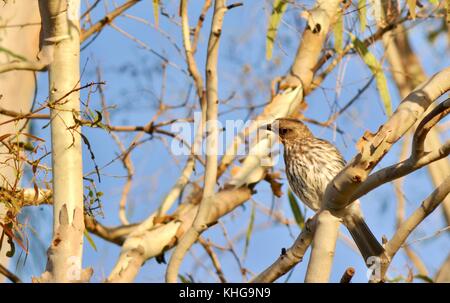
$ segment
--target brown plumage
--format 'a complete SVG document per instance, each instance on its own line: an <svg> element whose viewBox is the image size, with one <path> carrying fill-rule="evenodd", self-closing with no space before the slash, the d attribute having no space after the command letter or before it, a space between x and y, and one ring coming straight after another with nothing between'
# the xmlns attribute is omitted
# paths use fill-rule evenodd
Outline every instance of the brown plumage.
<svg viewBox="0 0 450 303"><path fill-rule="evenodd" d="M308 207L315 211L319 210L321 206L323 195L328 184L345 166L345 161L340 153L334 145L325 140L314 137L312 133L305 124L298 120L285 118L281 118L274 121L268 128L278 134L279 137L284 146L284 159L286 170L287 179L292 190ZM359 205L358 200L347 209L343 219L344 223L349 230L359 249L365 260L371 256L378 255L384 250L376 239L364 221Z"/></svg>

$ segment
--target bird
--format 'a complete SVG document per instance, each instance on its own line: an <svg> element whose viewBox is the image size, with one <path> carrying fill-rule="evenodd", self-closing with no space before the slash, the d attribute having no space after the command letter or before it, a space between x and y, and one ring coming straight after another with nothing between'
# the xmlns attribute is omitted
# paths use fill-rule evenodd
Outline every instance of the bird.
<svg viewBox="0 0 450 303"><path fill-rule="evenodd" d="M283 155L287 180L291 189L300 200L311 209L316 212L322 208L323 197L328 183L345 167L346 163L343 157L337 148L331 143L323 139L315 137L308 127L300 120L289 118L278 118L271 123L266 125L266 129L273 132L277 135L284 147L284 151ZM346 208L342 217L343 222L349 231L366 263L370 262L369 258L372 256L379 256L384 250L365 222L360 207L359 200L355 201Z"/></svg>

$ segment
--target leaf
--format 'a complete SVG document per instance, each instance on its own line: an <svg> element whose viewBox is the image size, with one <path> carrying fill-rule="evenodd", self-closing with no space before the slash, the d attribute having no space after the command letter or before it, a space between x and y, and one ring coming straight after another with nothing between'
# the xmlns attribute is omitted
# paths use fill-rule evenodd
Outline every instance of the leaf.
<svg viewBox="0 0 450 303"><path fill-rule="evenodd" d="M90 143L86 136L84 134L80 133L80 135L89 152L91 156L92 162L93 160L95 171L96 169L96 174L98 178L99 183L101 183L101 179L99 169L97 164L95 160L95 156Z"/></svg>
<svg viewBox="0 0 450 303"><path fill-rule="evenodd" d="M15 245L12 238L8 238L7 242L10 244L10 250L5 253L7 254L5 254L8 258L12 258L14 256L15 252Z"/></svg>
<svg viewBox="0 0 450 303"><path fill-rule="evenodd" d="M160 0L153 0L153 11L154 15L155 23L156 28L158 28L159 20L159 8Z"/></svg>
<svg viewBox="0 0 450 303"><path fill-rule="evenodd" d="M288 197L291 209L293 213L295 220L301 229L305 228L304 227L304 221L305 223L304 217L300 209L298 202L296 198L290 189L288 191Z"/></svg>
<svg viewBox="0 0 450 303"><path fill-rule="evenodd" d="M413 20L414 19L416 18L416 0L407 0L408 8L409 8L409 12Z"/></svg>
<svg viewBox="0 0 450 303"><path fill-rule="evenodd" d="M360 56L372 72L375 77L377 88L384 106L387 115L390 116L392 113L392 106L389 91L387 84L387 80L383 70L382 66L375 56L371 53L362 41L357 38L353 36L353 44L356 50Z"/></svg>
<svg viewBox="0 0 450 303"><path fill-rule="evenodd" d="M255 207L253 203L252 206L250 218L246 234L246 238L244 252L244 258L247 254L251 236L253 230L255 217Z"/></svg>
<svg viewBox="0 0 450 303"><path fill-rule="evenodd" d="M97 250L97 248L95 243L87 230L84 230L84 234L89 243L96 252Z"/></svg>
<svg viewBox="0 0 450 303"><path fill-rule="evenodd" d="M334 47L336 51L336 52L340 53L342 49L343 42L344 22L344 17L343 13L339 13L338 18L333 30L334 32Z"/></svg>
<svg viewBox="0 0 450 303"><path fill-rule="evenodd" d="M287 7L288 2L284 0L274 0L272 12L269 20L269 24L266 37L266 59L271 61L272 56L273 46L276 36L278 27L282 17Z"/></svg>
<svg viewBox="0 0 450 303"><path fill-rule="evenodd" d="M95 110L95 112L90 109L88 109L89 111L90 117L88 117L92 120L91 125L92 127L96 126L101 127L100 125L103 118L103 116L101 112L97 110Z"/></svg>
<svg viewBox="0 0 450 303"><path fill-rule="evenodd" d="M2 227L8 238L7 241L10 245L10 251L5 254L9 257L10 257L14 256L15 250L15 246L14 241L21 247L26 254L28 254L28 250L23 243L19 235L16 236L14 231L13 230L14 227L12 223L6 224L4 224L0 222L0 226Z"/></svg>
<svg viewBox="0 0 450 303"><path fill-rule="evenodd" d="M430 283L434 283L433 279L428 276L420 274L418 274L413 277L424 281Z"/></svg>
<svg viewBox="0 0 450 303"><path fill-rule="evenodd" d="M397 283L403 281L404 281L404 277L400 275L391 279L387 279L388 282L393 283Z"/></svg>
<svg viewBox="0 0 450 303"><path fill-rule="evenodd" d="M366 0L359 0L358 3L359 18L360 24L360 31L363 33L365 31L367 24L367 4Z"/></svg>
<svg viewBox="0 0 450 303"><path fill-rule="evenodd" d="M181 274L178 275L182 283L193 283L192 279L190 277L186 277Z"/></svg>

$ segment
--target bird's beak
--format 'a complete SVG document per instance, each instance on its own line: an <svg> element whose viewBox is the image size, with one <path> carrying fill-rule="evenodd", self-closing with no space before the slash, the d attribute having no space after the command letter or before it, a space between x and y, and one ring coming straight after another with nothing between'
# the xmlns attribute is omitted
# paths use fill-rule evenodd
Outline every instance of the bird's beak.
<svg viewBox="0 0 450 303"><path fill-rule="evenodd" d="M278 132L277 131L276 125L273 125L273 123L269 123L267 124L262 124L258 129L261 131L269 131L274 133Z"/></svg>
<svg viewBox="0 0 450 303"><path fill-rule="evenodd" d="M271 124L264 124L258 127L258 129L262 131L273 131L272 126Z"/></svg>

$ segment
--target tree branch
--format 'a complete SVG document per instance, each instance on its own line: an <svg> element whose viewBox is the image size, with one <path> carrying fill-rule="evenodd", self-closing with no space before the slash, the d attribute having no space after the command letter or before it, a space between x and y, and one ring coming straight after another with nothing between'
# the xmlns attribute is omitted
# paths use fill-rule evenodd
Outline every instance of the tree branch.
<svg viewBox="0 0 450 303"><path fill-rule="evenodd" d="M0 265L0 274L4 276L10 280L11 282L16 283L22 283L21 279L16 275L10 271L5 267L1 264Z"/></svg>
<svg viewBox="0 0 450 303"><path fill-rule="evenodd" d="M191 203L186 202L182 204L178 208L168 221L161 224L154 224L152 228L145 229L145 226L138 226L135 232L129 235L123 245L121 253L115 266L108 278L109 282L132 282L138 273L143 263L147 260L162 254L176 245L178 240L191 227L198 210L199 204L195 197L191 197ZM248 200L253 193L251 189L247 187L243 187L238 189L224 189L215 194L213 198L213 206L206 223L207 227L213 225L217 220Z"/></svg>
<svg viewBox="0 0 450 303"><path fill-rule="evenodd" d="M431 104L435 100L450 89L450 68L446 68L432 77L427 81L418 87L403 100L395 112L385 124L381 126L377 132L373 134L366 132L358 144L359 152L349 163L333 180L327 187L324 197L328 208L334 210L338 210L342 209L352 202L354 195L376 165L396 142L404 135L406 131L412 127L417 120Z"/></svg>
<svg viewBox="0 0 450 303"><path fill-rule="evenodd" d="M413 142L412 157L419 157L425 153L425 140L428 134L433 127L450 112L450 99L447 99L434 108L420 123L417 128L413 138Z"/></svg>
<svg viewBox="0 0 450 303"><path fill-rule="evenodd" d="M355 273L355 269L352 267L348 267L342 276L340 280L340 283L350 283Z"/></svg>
<svg viewBox="0 0 450 303"><path fill-rule="evenodd" d="M206 142L206 146L207 150L203 194L197 214L192 226L181 239L170 259L166 274L166 281L172 283L177 281L179 267L185 255L192 245L195 243L202 232L207 229L206 223L213 204L214 187L216 183L218 156L218 134L219 132L217 123L218 113L218 104L219 100L218 93L217 63L218 59L219 43L222 29L223 19L227 8L224 0L216 0L209 39L206 66L206 96L207 100L206 113L206 129L207 133Z"/></svg>
<svg viewBox="0 0 450 303"><path fill-rule="evenodd" d="M124 12L142 0L129 0L108 14L99 21L86 30L81 32L80 38L80 42L82 43L86 41L89 37L96 33L98 33L103 30L104 27L109 24L116 18L122 14Z"/></svg>
<svg viewBox="0 0 450 303"><path fill-rule="evenodd" d="M409 94L401 103L395 112L385 124L374 134L366 132L358 144L359 152L348 164L327 186L323 200L324 210L331 210L331 214L324 212L324 216L331 224L318 224L313 243L322 236L329 237L324 249L315 254L314 246L311 254L310 265L314 260L314 267L311 265L311 278L308 273L305 281L312 282L327 281L329 277L324 275L330 273L333 255L334 250L338 224L334 224L342 215L342 211L352 202L355 194L373 169L390 149L394 143L398 141L428 107L435 100L450 89L450 68L446 68L432 77Z"/></svg>
<svg viewBox="0 0 450 303"><path fill-rule="evenodd" d="M317 227L313 238L311 254L305 278L305 283L324 283L328 282L334 257L340 222L339 218L335 217L327 210L322 210L318 212Z"/></svg>
<svg viewBox="0 0 450 303"><path fill-rule="evenodd" d="M123 225L115 227L107 227L98 222L96 219L89 215L85 214L84 217L85 228L90 232L105 240L118 245L122 245L128 235L135 230L138 224ZM0 189L0 192L6 192L10 197L14 197L14 201L21 202L16 206L21 208L23 207L43 205L53 205L52 191L40 189L36 192L34 188L23 188L19 190L12 192L4 189Z"/></svg>
<svg viewBox="0 0 450 303"><path fill-rule="evenodd" d="M291 247L287 250L283 249L281 254L277 260L271 265L261 273L252 280L251 283L270 283L276 281L280 277L287 273L303 260L304 255L311 243L316 225L317 214L307 221L304 228Z"/></svg>
<svg viewBox="0 0 450 303"><path fill-rule="evenodd" d="M447 99L426 115L420 123L415 132L411 150L412 150L411 155L408 159L401 162L382 169L368 176L366 180L362 182L351 199L357 199L383 184L402 177L431 163L440 159L447 157L450 152L450 142L447 142L440 147L428 152L424 152L424 142L427 135L434 125L435 125L450 112L450 99Z"/></svg>
<svg viewBox="0 0 450 303"><path fill-rule="evenodd" d="M400 96L403 98L419 84L423 82L427 77L419 57L414 51L410 43L407 29L402 24L394 30L383 37L383 41L385 49L386 58L389 63L392 77L400 93ZM450 172L450 163L448 159L442 159L427 166L431 179L435 187L442 183L443 181ZM440 146L441 142L438 129L433 129L427 137L426 143L429 147ZM396 17L401 13L398 10L399 6L397 5L398 1L392 1L390 2L382 2L388 15ZM442 209L447 222L450 226L450 197L447 197L442 205Z"/></svg>
<svg viewBox="0 0 450 303"><path fill-rule="evenodd" d="M4 64L0 64L0 73L16 70L40 71L44 70L48 66L48 62L47 62L39 60L37 61L12 61Z"/></svg>
<svg viewBox="0 0 450 303"><path fill-rule="evenodd" d="M199 237L198 241L202 246L203 247L210 258L213 265L216 271L216 273L219 279L222 283L227 283L223 272L221 266L220 262L217 256L211 247L210 243L205 240L201 237Z"/></svg>
<svg viewBox="0 0 450 303"><path fill-rule="evenodd" d="M393 258L405 242L408 237L421 222L430 214L435 210L450 192L450 176L448 176L442 184L434 190L432 194L427 197L422 203L420 207L404 222L400 226L392 238L385 246L386 258L382 265L381 278L382 280Z"/></svg>

